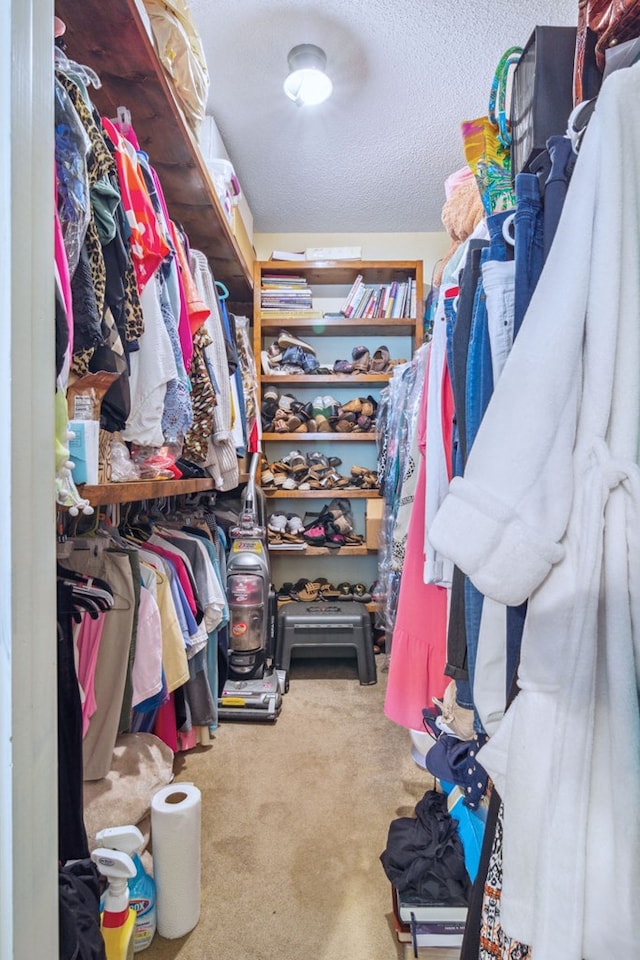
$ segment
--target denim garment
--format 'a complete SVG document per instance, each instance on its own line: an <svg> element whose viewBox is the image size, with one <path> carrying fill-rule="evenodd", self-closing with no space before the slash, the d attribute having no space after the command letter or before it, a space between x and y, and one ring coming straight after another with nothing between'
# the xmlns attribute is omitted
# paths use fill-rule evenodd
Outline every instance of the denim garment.
<svg viewBox="0 0 640 960"><path fill-rule="evenodd" d="M507 243L503 235L503 227L511 212L506 211L489 217L487 223L490 238L489 245L481 253L481 274L476 288L467 361L466 392L466 431L467 455L471 449L492 394L494 384L486 298L482 276L482 267L492 262L505 262L513 258L513 247ZM483 600L483 595L465 578L464 593L465 625L467 652L467 668L471 692L473 686ZM474 723L475 731L482 732L482 725L476 712Z"/></svg>
<svg viewBox="0 0 640 960"><path fill-rule="evenodd" d="M544 255L545 261L552 244L560 218L569 183L577 158L572 148L570 139L564 136L559 135L548 138L547 147L551 163L551 170L547 177L544 190Z"/></svg>
<svg viewBox="0 0 640 960"><path fill-rule="evenodd" d="M515 302L514 337L517 335L542 269L544 258L544 214L538 179L534 174L521 173L516 176L515 186L517 202L514 223L515 247Z"/></svg>
<svg viewBox="0 0 640 960"><path fill-rule="evenodd" d="M479 239L469 241L467 257L461 280L455 322L452 332L452 361L450 369L452 382L460 451L461 467L466 463L467 448L466 435L466 395L467 361L475 292L480 274L480 259L482 251L488 247L488 241ZM461 475L461 469L457 475Z"/></svg>
<svg viewBox="0 0 640 960"><path fill-rule="evenodd" d="M446 361L452 388L454 390L453 353L453 330L455 325L458 295L444 298L444 306L446 329ZM458 452L459 444L457 422L457 418L454 411L452 438L452 460L451 467L452 475L456 475L456 464L458 460Z"/></svg>
<svg viewBox="0 0 640 960"><path fill-rule="evenodd" d="M482 265L482 277L486 300L488 331L491 354L493 384L497 383L513 344L514 328L514 308L515 262L511 260L503 262L493 260Z"/></svg>

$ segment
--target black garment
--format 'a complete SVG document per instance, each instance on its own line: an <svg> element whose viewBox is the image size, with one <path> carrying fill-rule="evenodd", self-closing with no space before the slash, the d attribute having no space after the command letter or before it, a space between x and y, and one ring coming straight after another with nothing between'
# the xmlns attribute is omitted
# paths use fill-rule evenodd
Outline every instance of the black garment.
<svg viewBox="0 0 640 960"><path fill-rule="evenodd" d="M478 960L480 948L480 935L482 923L482 912L486 880L494 841L498 815L501 804L501 800L497 792L494 788L491 794L483 838L478 870L470 895L468 912L461 952L461 960Z"/></svg>
<svg viewBox="0 0 640 960"><path fill-rule="evenodd" d="M71 859L81 859L90 856L83 816L82 712L79 689L75 667L72 628L72 588L57 582L57 611L58 633L57 656L58 724L58 858L63 863Z"/></svg>
<svg viewBox="0 0 640 960"><path fill-rule="evenodd" d="M86 351L91 351L102 342L103 336L101 328L101 322L94 285L88 248L86 240L81 249L77 267L71 279L71 285L74 325L74 354L80 354Z"/></svg>
<svg viewBox="0 0 640 960"><path fill-rule="evenodd" d="M60 376L63 366L66 352L69 345L69 333L67 313L59 286L56 283L55 290L55 351L56 377Z"/></svg>
<svg viewBox="0 0 640 960"><path fill-rule="evenodd" d="M59 960L106 960L104 943L100 930L99 900L100 896L100 881L97 868L87 857L77 862L61 867L59 875Z"/></svg>
<svg viewBox="0 0 640 960"><path fill-rule="evenodd" d="M544 186L544 259L546 260L554 238L560 218L567 192L569 183L577 157L573 150L569 137L557 135L550 138L547 143L551 167Z"/></svg>
<svg viewBox="0 0 640 960"><path fill-rule="evenodd" d="M468 680L466 630L464 592L465 574L455 565L453 570L450 600L450 608L447 641L447 659L444 674L454 679Z"/></svg>
<svg viewBox="0 0 640 960"><path fill-rule="evenodd" d="M466 904L471 885L464 861L464 853L456 824L448 813L446 796L430 789L415 807L416 817L398 818L390 824L386 848L379 858L387 876L399 893L423 901L447 902L453 905Z"/></svg>

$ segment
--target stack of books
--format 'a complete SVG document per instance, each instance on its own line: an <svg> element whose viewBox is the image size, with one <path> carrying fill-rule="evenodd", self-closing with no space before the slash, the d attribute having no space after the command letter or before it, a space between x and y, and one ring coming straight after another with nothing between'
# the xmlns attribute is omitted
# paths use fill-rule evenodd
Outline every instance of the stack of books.
<svg viewBox="0 0 640 960"><path fill-rule="evenodd" d="M261 311L273 318L288 318L300 315L307 318L311 316L320 316L320 312L313 314L312 291L304 277L300 276L279 274L275 275L264 274L262 278L261 291Z"/></svg>
<svg viewBox="0 0 640 960"><path fill-rule="evenodd" d="M417 958L419 949L433 949L433 957L458 957L462 944L468 909L466 905L458 905L442 902L426 902L404 897L392 886L393 914L394 925L398 942L410 945L413 949L413 953Z"/></svg>
<svg viewBox="0 0 640 960"><path fill-rule="evenodd" d="M365 285L362 275L358 275L351 288L341 309L342 314L347 318L354 319L396 319L416 316L416 287L414 279L409 278L405 281L394 281L376 286Z"/></svg>

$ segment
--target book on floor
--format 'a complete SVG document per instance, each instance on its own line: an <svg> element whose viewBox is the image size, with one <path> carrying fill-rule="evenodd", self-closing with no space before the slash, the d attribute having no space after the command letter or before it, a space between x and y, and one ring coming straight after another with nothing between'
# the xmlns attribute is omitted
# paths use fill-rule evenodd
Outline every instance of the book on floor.
<svg viewBox="0 0 640 960"><path fill-rule="evenodd" d="M418 923L432 922L443 923L460 923L465 924L468 910L467 905L453 904L442 902L426 902L401 894L396 889L395 894L397 903L399 919L405 923L409 923L413 920Z"/></svg>

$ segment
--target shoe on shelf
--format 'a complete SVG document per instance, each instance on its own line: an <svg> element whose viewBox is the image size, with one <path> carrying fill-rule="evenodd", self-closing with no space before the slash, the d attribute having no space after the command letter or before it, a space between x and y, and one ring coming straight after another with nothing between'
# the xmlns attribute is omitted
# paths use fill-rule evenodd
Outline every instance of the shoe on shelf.
<svg viewBox="0 0 640 960"><path fill-rule="evenodd" d="M379 372L385 372L389 369L390 355L388 347L383 345L376 349L371 360L370 370L372 373Z"/></svg>
<svg viewBox="0 0 640 960"><path fill-rule="evenodd" d="M303 537L307 544L311 546L324 546L326 542L326 533L324 525L320 523L316 523L316 524L306 529L303 535Z"/></svg>
<svg viewBox="0 0 640 960"><path fill-rule="evenodd" d="M268 530L277 534L281 534L287 528L287 518L284 513L276 512L271 515L268 521Z"/></svg>
<svg viewBox="0 0 640 960"><path fill-rule="evenodd" d="M371 595L364 584L360 583L353 584L352 592L354 597L358 602L367 603L371 602Z"/></svg>
<svg viewBox="0 0 640 960"><path fill-rule="evenodd" d="M371 359L369 350L364 346L357 346L352 349L353 371L355 373L368 373L370 368Z"/></svg>
<svg viewBox="0 0 640 960"><path fill-rule="evenodd" d="M284 349L288 347L297 347L315 356L316 352L314 348L308 343L292 334L286 330L282 330L278 336L277 341L278 346Z"/></svg>
<svg viewBox="0 0 640 960"><path fill-rule="evenodd" d="M345 360L335 360L333 367L333 372L339 374L350 374L354 372L353 365L349 361Z"/></svg>

